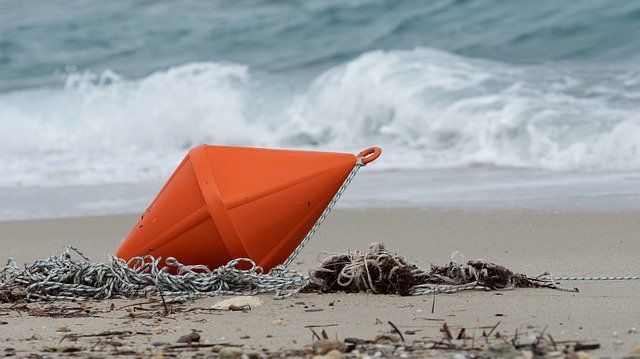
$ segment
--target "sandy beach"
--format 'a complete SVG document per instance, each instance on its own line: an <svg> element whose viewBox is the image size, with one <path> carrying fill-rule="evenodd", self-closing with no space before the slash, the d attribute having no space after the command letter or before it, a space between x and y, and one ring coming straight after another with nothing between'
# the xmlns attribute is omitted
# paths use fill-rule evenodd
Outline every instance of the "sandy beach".
<svg viewBox="0 0 640 359"><path fill-rule="evenodd" d="M445 321L453 331L464 327L475 338L498 323L496 330L507 335L533 335L544 330L558 342L573 340L600 344L601 348L589 353L594 356L628 357L640 342L636 329L640 326L640 310L636 304L640 289L637 282L567 282L580 288L579 294L543 289L520 289L496 292L471 291L445 295L429 296L406 297L368 294L303 294L285 300L275 300L269 295L260 295L263 305L246 312L214 312L207 309L221 298L198 299L182 305L173 315L144 317L145 312L122 308L136 302L119 300L85 303L92 315L84 318L52 318L38 315L38 309L47 311L47 304L31 304L17 308L7 304L0 305L0 351L14 348L17 356L46 355L47 348L71 344L80 351L69 355L95 356L119 353L125 355L164 353L181 336L195 330L201 335L201 344L229 343L264 349L300 348L313 342L312 331L306 326L315 326L318 334L323 328L331 339L357 338L368 339L390 331L389 320L398 327L407 341L443 337L440 329ZM343 209L334 211L294 264L294 268L305 272L319 263L325 252L342 252L352 249L365 249L373 242L383 242L391 250L422 266L428 263L447 264L453 251L462 251L467 259L481 258L505 265L514 271L532 275L547 271L560 275L594 276L637 275L637 235L640 231L637 212L605 213L596 211L446 210L409 208L380 208L363 210ZM58 253L67 245L75 245L93 260L102 260L115 250L136 219L136 215L0 222L1 260L14 256L21 264ZM121 336L112 347L98 336L76 337L106 332L135 332ZM200 350L211 355L211 348ZM80 304L63 303L72 308Z"/></svg>

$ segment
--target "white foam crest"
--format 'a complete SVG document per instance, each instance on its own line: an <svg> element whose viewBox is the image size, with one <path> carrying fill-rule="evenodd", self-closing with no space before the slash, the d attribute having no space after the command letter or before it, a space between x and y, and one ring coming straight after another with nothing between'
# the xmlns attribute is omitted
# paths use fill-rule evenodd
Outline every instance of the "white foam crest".
<svg viewBox="0 0 640 359"><path fill-rule="evenodd" d="M334 144L376 144L398 152L406 151L407 160L393 163L394 167L452 167L480 165L561 170L640 170L638 151L640 120L637 114L640 109L639 73L626 70L597 69L542 65L517 67L490 61L466 58L431 49L416 49L410 51L370 52L317 78L290 109L291 126L284 141L293 144L308 142Z"/></svg>
<svg viewBox="0 0 640 359"><path fill-rule="evenodd" d="M101 74L87 73L68 74L63 91L56 89L21 92L0 97L1 124L3 133L8 135L9 142L0 144L7 151L52 151L79 152L154 149L185 149L195 144L208 141L231 143L251 143L256 134L250 130L260 124L250 123L245 117L247 88L249 75L246 67L234 64L194 63L154 73L138 81L127 81L109 70Z"/></svg>

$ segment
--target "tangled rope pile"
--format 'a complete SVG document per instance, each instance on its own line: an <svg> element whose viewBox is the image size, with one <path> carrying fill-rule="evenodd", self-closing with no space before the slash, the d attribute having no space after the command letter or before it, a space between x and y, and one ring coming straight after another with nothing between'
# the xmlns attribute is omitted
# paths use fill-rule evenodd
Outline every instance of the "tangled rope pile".
<svg viewBox="0 0 640 359"><path fill-rule="evenodd" d="M308 283L308 278L297 271L281 268L275 268L268 274L264 274L261 267L257 266L252 260L245 258L236 259L211 271L205 266L185 266L173 258L167 258L163 264L160 258L156 259L151 256L135 257L127 262L114 256L102 263L93 263L74 247L67 247L66 251L60 255L37 261L21 270L15 261L11 258L0 272L0 302L14 302L22 299L31 300L77 300L144 297L149 294L156 294L169 297L177 301L204 295L214 296L221 295L253 295L261 293L274 293L276 298L285 298L296 294ZM79 256L80 260L72 259L73 254ZM247 269L238 269L242 267L250 267Z"/></svg>
<svg viewBox="0 0 640 359"><path fill-rule="evenodd" d="M379 294L419 295L433 293L451 293L468 289L484 290L511 289L517 287L542 287L574 292L579 290L576 288L564 287L556 283L553 276L546 274L531 278L523 274L515 273L505 267L483 260L473 260L466 263L459 263L453 259L448 265L442 266L431 265L429 269L425 270L407 262L404 258L386 250L383 244L373 243L369 251L356 251L345 254L335 254L324 260L320 267L310 271L310 285L304 290L311 291L329 292L340 291L351 292L368 291Z"/></svg>
<svg viewBox="0 0 640 359"><path fill-rule="evenodd" d="M60 255L37 261L21 270L12 258L0 272L0 302L15 302L21 300L78 300L145 297L150 294L170 297L172 301L180 301L199 296L238 295L253 295L261 293L273 293L276 299L286 298L302 292L371 292L377 294L420 295L435 293L452 293L464 290L501 290L519 287L548 288L577 293L577 288L561 286L557 280L640 280L640 276L618 277L559 277L546 273L533 277L513 272L507 268L485 260L473 260L462 264L452 258L450 263L444 266L432 265L426 270L407 262L403 257L386 250L383 244L374 243L368 251L355 251L344 254L334 254L323 261L319 267L311 270L308 277L295 270L287 269L283 266L274 268L267 274L250 259L240 258L212 270L204 266L191 266L183 265L173 258L167 258L164 262L151 256L136 257L127 262L115 257L101 263L92 262L75 248L69 247Z"/></svg>

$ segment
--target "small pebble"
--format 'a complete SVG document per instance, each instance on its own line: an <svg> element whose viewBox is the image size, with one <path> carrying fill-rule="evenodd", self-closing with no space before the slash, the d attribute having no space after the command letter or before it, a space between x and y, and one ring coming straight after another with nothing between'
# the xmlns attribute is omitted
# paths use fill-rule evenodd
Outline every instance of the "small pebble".
<svg viewBox="0 0 640 359"><path fill-rule="evenodd" d="M193 342L199 342L200 340L200 335L196 332L195 331L188 334L182 336L176 341L179 343L185 343L190 344Z"/></svg>
<svg viewBox="0 0 640 359"><path fill-rule="evenodd" d="M364 340L359 338L348 337L344 339L345 344L355 346L363 344L366 342Z"/></svg>
<svg viewBox="0 0 640 359"><path fill-rule="evenodd" d="M247 357L250 359L256 359L261 357L261 352L256 350L252 350L248 351L243 354L243 359L245 355Z"/></svg>
<svg viewBox="0 0 640 359"><path fill-rule="evenodd" d="M239 338L241 339L250 339L250 336L248 335L244 335Z"/></svg>
<svg viewBox="0 0 640 359"><path fill-rule="evenodd" d="M395 345L385 344L376 344L374 347L377 349L381 350L384 354L388 355L393 354L396 349L396 347Z"/></svg>
<svg viewBox="0 0 640 359"><path fill-rule="evenodd" d="M243 353L242 349L238 347L234 347L228 346L229 347L224 347L220 349L218 353L221 359L222 358L238 358L242 357Z"/></svg>

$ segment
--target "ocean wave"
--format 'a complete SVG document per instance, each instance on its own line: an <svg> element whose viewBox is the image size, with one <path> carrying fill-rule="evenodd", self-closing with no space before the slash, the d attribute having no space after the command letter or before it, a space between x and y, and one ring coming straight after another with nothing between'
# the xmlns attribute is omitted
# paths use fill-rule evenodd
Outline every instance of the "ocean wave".
<svg viewBox="0 0 640 359"><path fill-rule="evenodd" d="M0 95L0 132L4 135L0 145L1 186L40 186L141 181L166 177L189 147L200 143L355 151L374 144L384 147L385 155L377 164L377 168L449 168L481 165L554 170L623 171L640 170L640 72L623 68L578 66L570 64L514 65L459 56L433 49L419 48L413 50L371 51L325 72L306 85L294 87L289 76L252 74L247 66L231 63L191 63L152 73L141 79L124 78L113 71L70 73L65 78L63 87L19 91Z"/></svg>
<svg viewBox="0 0 640 359"><path fill-rule="evenodd" d="M289 110L292 135L284 139L295 144L297 139L319 143L381 143L391 148L412 150L423 167L449 167L478 165L559 170L635 170L640 168L640 121L638 100L640 96L640 73L632 70L579 67L569 64L551 64L532 66L517 66L484 60L467 58L432 49L417 49L410 51L376 51L367 53L344 65L336 67L317 78Z"/></svg>

